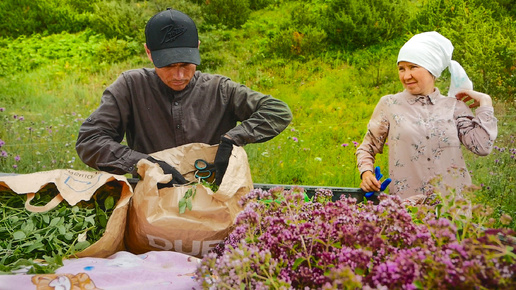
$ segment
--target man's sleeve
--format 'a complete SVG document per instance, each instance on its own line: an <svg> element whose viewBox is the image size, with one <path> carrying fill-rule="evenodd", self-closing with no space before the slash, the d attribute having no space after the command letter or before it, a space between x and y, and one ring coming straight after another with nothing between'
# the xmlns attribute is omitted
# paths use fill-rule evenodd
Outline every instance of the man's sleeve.
<svg viewBox="0 0 516 290"><path fill-rule="evenodd" d="M238 84L228 80L225 85L229 100L237 117L241 123L227 133L237 145L241 146L250 143L258 143L267 141L273 138L279 134L289 125L292 120L292 113L288 105L284 102L269 95L254 91L243 85Z"/></svg>
<svg viewBox="0 0 516 290"><path fill-rule="evenodd" d="M130 109L127 107L129 102L125 102L123 97L115 98L114 91L118 96L128 92L122 88L125 88L122 75L115 83L106 89L102 97L100 106L88 117L80 127L76 144L76 151L83 162L89 166L95 169L115 174L136 173L136 164L140 159L148 157L147 155L137 152L124 145L120 144L123 140L128 120Z"/></svg>

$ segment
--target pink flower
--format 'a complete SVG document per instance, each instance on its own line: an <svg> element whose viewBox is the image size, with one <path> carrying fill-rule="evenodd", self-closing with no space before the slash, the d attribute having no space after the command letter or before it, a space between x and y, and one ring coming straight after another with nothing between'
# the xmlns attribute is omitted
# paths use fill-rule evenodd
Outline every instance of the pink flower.
<svg viewBox="0 0 516 290"><path fill-rule="evenodd" d="M347 147L350 145L348 143L344 143L340 145L343 147Z"/></svg>
<svg viewBox="0 0 516 290"><path fill-rule="evenodd" d="M15 159L16 163L17 162L20 160L20 156L18 155L16 155L14 159Z"/></svg>
<svg viewBox="0 0 516 290"><path fill-rule="evenodd" d="M490 261L483 259L485 252L482 247L471 247L468 240L459 240L455 224L450 220L432 215L433 211L429 210L424 220L413 221L410 212L402 205L400 197L381 194L378 203L357 203L357 199L341 196L339 200L332 201L333 193L330 189L318 189L312 199L304 199L304 188L294 186L288 191L279 186L270 190L254 189L240 201L244 209L237 217L235 228L224 241L210 254L204 257L196 274L196 279L217 288L217 284L238 288L245 279L246 288L253 289L267 288L261 279L250 278L250 273L272 277L287 289L320 289L327 285L340 289L346 283L352 282L355 288L415 289L414 282L420 282L424 288L431 285L437 288L469 288L471 281L479 281L484 288L500 288L501 275L514 278L513 262L500 257ZM482 279L478 275L479 271L493 274L494 279ZM483 237L476 240L479 244L487 243L491 240ZM515 287L511 279L506 286Z"/></svg>

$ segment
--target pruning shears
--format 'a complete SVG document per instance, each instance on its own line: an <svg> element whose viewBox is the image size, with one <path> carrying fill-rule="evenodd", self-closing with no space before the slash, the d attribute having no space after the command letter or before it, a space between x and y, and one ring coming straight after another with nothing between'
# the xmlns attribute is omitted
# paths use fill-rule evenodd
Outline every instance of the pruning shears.
<svg viewBox="0 0 516 290"><path fill-rule="evenodd" d="M381 184L380 191L384 191L391 182L392 181L391 178L386 178ZM379 166L376 166L375 169L375 176L378 181L380 181L383 176L383 174L381 174L381 171ZM368 198L372 196L372 195L376 192L373 191L365 193L365 197Z"/></svg>

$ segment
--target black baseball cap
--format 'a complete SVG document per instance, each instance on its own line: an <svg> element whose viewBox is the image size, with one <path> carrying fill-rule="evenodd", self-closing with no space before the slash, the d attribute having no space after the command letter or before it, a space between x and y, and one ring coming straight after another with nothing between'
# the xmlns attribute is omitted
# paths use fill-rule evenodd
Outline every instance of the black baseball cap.
<svg viewBox="0 0 516 290"><path fill-rule="evenodd" d="M191 18L182 12L168 8L168 9L155 15L147 22L145 30L146 41L147 47L151 52L152 59L155 66L159 68L167 66L176 63L192 63L200 66L200 56L198 48L199 44L198 36L198 32L195 24Z"/></svg>

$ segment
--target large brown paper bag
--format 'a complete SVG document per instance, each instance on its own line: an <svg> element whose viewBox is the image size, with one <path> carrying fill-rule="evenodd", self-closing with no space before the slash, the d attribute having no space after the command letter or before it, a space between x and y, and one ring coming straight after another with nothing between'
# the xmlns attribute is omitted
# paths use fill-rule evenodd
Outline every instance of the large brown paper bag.
<svg viewBox="0 0 516 290"><path fill-rule="evenodd" d="M33 212L45 212L54 208L64 201L73 206L81 201L87 201L91 199L97 189L111 181L119 181L122 185L122 191L119 199L107 223L105 231L102 237L90 246L73 255L79 257L95 257L104 258L126 248L123 243L124 232L126 227L126 220L129 203L133 193L133 190L126 177L119 175L115 175L99 171L95 172L66 169L57 169L55 170L38 172L34 173L3 176L0 176L0 186L9 189L18 194L27 194L27 200L25 206L26 209ZM48 183L54 183L59 193L47 204L43 206L34 206L29 203L34 197L36 192L45 187Z"/></svg>
<svg viewBox="0 0 516 290"><path fill-rule="evenodd" d="M165 161L175 167L187 180L195 182L193 184L159 189L157 183L170 181L171 175L164 175L162 169L156 164L144 159L138 163L138 172L142 179L137 183L129 210L128 225L125 242L129 251L138 254L150 251L167 250L183 253L198 257L202 257L223 240L233 228L235 217L242 209L239 203L240 199L253 188L250 170L245 150L241 147L234 146L227 170L218 191L214 192L208 187L196 182L194 163L196 159L203 159L212 164L219 146L200 143L193 143L151 154L155 158ZM192 210L187 209L183 214L179 212L179 201L185 194L195 184L196 193L192 200Z"/></svg>

